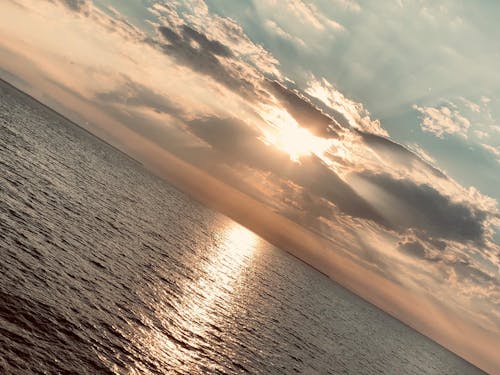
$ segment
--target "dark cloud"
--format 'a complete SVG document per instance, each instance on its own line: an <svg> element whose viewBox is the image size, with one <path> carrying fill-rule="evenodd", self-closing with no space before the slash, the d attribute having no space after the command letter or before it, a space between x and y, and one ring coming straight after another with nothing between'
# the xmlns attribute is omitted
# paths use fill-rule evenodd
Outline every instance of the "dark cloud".
<svg viewBox="0 0 500 375"><path fill-rule="evenodd" d="M360 135L363 142L384 158L393 163L395 162L403 165L410 169L416 165L420 166L439 178L447 179L447 176L440 170L430 165L424 161L414 153L403 146L389 139L382 136L357 130L353 130Z"/></svg>
<svg viewBox="0 0 500 375"><path fill-rule="evenodd" d="M80 11L82 10L89 5L90 2L87 0L60 0L61 3L65 5L70 9L74 11Z"/></svg>
<svg viewBox="0 0 500 375"><path fill-rule="evenodd" d="M302 206L306 208L307 214L314 218L318 218L322 217L324 218L328 218L334 213L329 206L319 198L311 194L304 190L302 192Z"/></svg>
<svg viewBox="0 0 500 375"><path fill-rule="evenodd" d="M427 258L427 252L424 246L421 242L417 241L404 241L406 242L402 242L398 243L398 245L399 249L404 251L405 253L409 254L418 258Z"/></svg>
<svg viewBox="0 0 500 375"><path fill-rule="evenodd" d="M230 89L248 97L250 99L255 98L257 91L253 84L242 76L242 74L234 69L230 69L227 65L223 64L219 58L225 58L230 59L234 57L233 53L228 47L217 41L210 40L203 34L186 25L179 30L175 30L166 26L160 26L158 30L160 34L167 43L157 43L156 45L168 55L176 59L179 63L188 67L198 72L209 76Z"/></svg>
<svg viewBox="0 0 500 375"><path fill-rule="evenodd" d="M215 55L224 57L229 58L233 58L234 56L231 50L226 46L218 41L210 40L203 34L192 28L187 25L183 25L182 28L184 39L188 39L197 42L203 50L208 51Z"/></svg>
<svg viewBox="0 0 500 375"><path fill-rule="evenodd" d="M457 275L461 278L469 279L473 281L478 284L483 285L486 283L492 283L500 287L500 280L497 278L490 275L473 265L468 261L463 261L463 260L451 264Z"/></svg>
<svg viewBox="0 0 500 375"><path fill-rule="evenodd" d="M447 246L446 242L439 239L431 238L427 238L427 242L433 246L436 249L440 251L444 251L445 250Z"/></svg>
<svg viewBox="0 0 500 375"><path fill-rule="evenodd" d="M362 198L334 172L330 169L316 156L302 157L300 164L291 161L289 155L263 143L258 138L260 134L247 126L243 121L232 119L206 118L189 122L189 127L193 133L211 145L216 151L225 155L225 159L245 164L253 168L269 172L290 180L307 190L331 202L343 212L352 216L374 220L379 223L385 224L385 220Z"/></svg>
<svg viewBox="0 0 500 375"><path fill-rule="evenodd" d="M392 221L391 225L395 230L403 231L414 229L434 238L442 238L460 241L474 241L481 244L484 239L485 229L485 223L488 217L488 213L460 203L456 203L432 187L425 184L421 185L409 179L395 179L387 174L374 174L370 172L365 172L357 175L387 193L393 200L395 207L400 203L402 212L397 223Z"/></svg>
<svg viewBox="0 0 500 375"><path fill-rule="evenodd" d="M55 1L60 3L72 11L77 12L83 14L87 16L89 15L92 2L89 0L52 0L50 1Z"/></svg>
<svg viewBox="0 0 500 375"><path fill-rule="evenodd" d="M410 240L406 239L398 243L398 248L402 251L416 258L436 262L441 260L441 257L431 255L429 251L425 245L421 241L417 240Z"/></svg>
<svg viewBox="0 0 500 375"><path fill-rule="evenodd" d="M373 220L382 225L387 225L386 220L375 211L372 206L361 197L345 182L333 171L327 166L315 155L302 158L300 166L293 169L288 173L288 177L297 183L307 188L311 189L311 191L335 204L341 211L352 216L362 218Z"/></svg>
<svg viewBox="0 0 500 375"><path fill-rule="evenodd" d="M183 39L180 34L177 33L177 32L170 28L166 26L160 26L158 29L159 33L170 43L174 45L178 45L182 43L183 43Z"/></svg>
<svg viewBox="0 0 500 375"><path fill-rule="evenodd" d="M341 127L336 121L327 115L314 105L305 97L300 96L299 94L287 88L277 81L268 81L271 92L278 98L286 109L303 128L310 130L314 134L326 138L338 137L338 131Z"/></svg>
<svg viewBox="0 0 500 375"><path fill-rule="evenodd" d="M432 262L441 262L452 268L461 280L467 279L478 285L484 285L490 283L500 287L500 280L496 277L489 274L483 271L466 259L457 259L459 260L445 259L439 255L433 254L432 249L436 250L435 244L440 245L434 241L425 241L413 238L405 238L398 243L399 250L415 258Z"/></svg>
<svg viewBox="0 0 500 375"><path fill-rule="evenodd" d="M309 229L323 235L322 229L325 225L320 218L331 219L335 212L331 205L325 199L312 194L306 190L301 188L297 189L288 188L285 196L284 194L283 201L286 205L278 211L280 214L303 225Z"/></svg>
<svg viewBox="0 0 500 375"><path fill-rule="evenodd" d="M305 92L301 92L302 95L310 101L313 105L324 113L329 116L335 120L337 124L344 128L348 129L352 128L352 127L345 115L333 108L326 104L321 100Z"/></svg>

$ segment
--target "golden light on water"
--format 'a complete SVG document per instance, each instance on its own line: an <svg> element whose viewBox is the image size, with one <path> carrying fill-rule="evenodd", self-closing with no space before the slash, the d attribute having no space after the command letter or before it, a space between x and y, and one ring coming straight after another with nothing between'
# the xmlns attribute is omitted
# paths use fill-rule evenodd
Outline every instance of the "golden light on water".
<svg viewBox="0 0 500 375"><path fill-rule="evenodd" d="M236 224L226 230L225 235L226 240L225 242L225 246L228 246L234 250L232 255L236 255L238 253L242 254L246 254L254 248L258 241L258 237L252 232L239 224Z"/></svg>
<svg viewBox="0 0 500 375"><path fill-rule="evenodd" d="M241 302L249 300L245 295L245 271L251 267L252 259L259 247L260 238L252 232L239 224L232 222L219 232L219 236L207 247L202 246L193 253L187 254L186 265L194 271L194 277L184 279L181 286L182 296L175 305L175 309L180 313L174 317L170 316L163 316L164 322L173 321L173 325L168 329L177 340L168 339L161 331L151 332L143 339L150 349L153 356L168 357L168 361L176 363L180 369L188 373L195 370L199 361L197 354L186 347L197 348L207 344L203 342L198 342L199 338L209 338L215 326L218 330L217 334L223 335L227 334L225 325L230 324L232 319L238 317L246 306ZM166 312L160 304L155 309L160 317ZM185 345L179 345L179 341L187 341ZM160 289L158 295L163 294Z"/></svg>

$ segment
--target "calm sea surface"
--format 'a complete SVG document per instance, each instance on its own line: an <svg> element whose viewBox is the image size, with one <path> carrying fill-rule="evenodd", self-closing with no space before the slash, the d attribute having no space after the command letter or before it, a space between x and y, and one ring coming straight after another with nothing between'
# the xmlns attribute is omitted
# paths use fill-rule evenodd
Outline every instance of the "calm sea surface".
<svg viewBox="0 0 500 375"><path fill-rule="evenodd" d="M62 373L87 374L233 374L244 373L277 374L473 374L481 372L458 357L347 291L318 272L268 243L231 220L201 205L145 170L141 166L29 98L0 82L0 374Z"/></svg>

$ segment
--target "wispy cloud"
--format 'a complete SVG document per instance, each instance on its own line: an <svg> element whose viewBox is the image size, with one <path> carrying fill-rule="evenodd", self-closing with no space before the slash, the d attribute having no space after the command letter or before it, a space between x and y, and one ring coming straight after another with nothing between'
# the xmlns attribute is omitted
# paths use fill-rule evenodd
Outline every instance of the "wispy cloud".
<svg viewBox="0 0 500 375"><path fill-rule="evenodd" d="M481 145L483 148L484 149L495 157L497 162L500 164L500 146L496 146L496 147L485 143L481 143Z"/></svg>
<svg viewBox="0 0 500 375"><path fill-rule="evenodd" d="M287 0L287 7L296 17L299 22L303 22L317 29L322 31L326 29L338 30L342 30L344 27L337 22L329 18L320 12L314 4L310 2L306 2L302 0Z"/></svg>
<svg viewBox="0 0 500 375"><path fill-rule="evenodd" d="M306 47L306 43L300 37L294 36L287 32L276 23L275 21L271 20L266 20L264 24L264 25L271 33L275 34L281 38L296 44L300 47Z"/></svg>
<svg viewBox="0 0 500 375"><path fill-rule="evenodd" d="M459 113L457 110L444 105L437 108L433 107L421 107L415 104L413 108L422 114L422 120L421 127L423 131L433 133L438 137L442 138L447 134L455 134L463 137L467 137L467 133L470 126L470 121Z"/></svg>
<svg viewBox="0 0 500 375"><path fill-rule="evenodd" d="M378 120L372 120L369 113L361 103L348 99L329 82L324 78L318 80L313 76L309 82L305 92L311 96L319 100L328 106L330 110L334 110L336 115L344 117L339 122L352 127L372 133L381 135L388 136L387 131L383 128Z"/></svg>

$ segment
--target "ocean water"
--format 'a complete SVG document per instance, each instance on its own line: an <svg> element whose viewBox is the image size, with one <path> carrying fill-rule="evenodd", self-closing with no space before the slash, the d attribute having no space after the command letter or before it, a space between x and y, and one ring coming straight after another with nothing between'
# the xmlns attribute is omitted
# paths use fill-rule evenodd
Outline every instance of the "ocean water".
<svg viewBox="0 0 500 375"><path fill-rule="evenodd" d="M0 81L0 374L230 374L475 374L481 372L470 364L366 302L300 261L268 243L228 218L203 206L145 170L137 163L6 84Z"/></svg>

